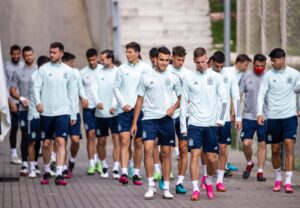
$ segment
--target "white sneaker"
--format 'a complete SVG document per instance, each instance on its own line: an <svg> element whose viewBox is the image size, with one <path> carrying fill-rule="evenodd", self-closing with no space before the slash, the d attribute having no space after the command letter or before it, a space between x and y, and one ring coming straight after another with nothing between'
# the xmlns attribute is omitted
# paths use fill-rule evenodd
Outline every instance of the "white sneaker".
<svg viewBox="0 0 300 208"><path fill-rule="evenodd" d="M38 166L36 164L35 168L35 172L38 176L39 174L40 176L41 172Z"/></svg>
<svg viewBox="0 0 300 208"><path fill-rule="evenodd" d="M22 161L17 157L19 156L11 156L11 163L14 164L22 164Z"/></svg>
<svg viewBox="0 0 300 208"><path fill-rule="evenodd" d="M113 171L113 176L112 177L114 180L118 180L120 177L119 172L116 170Z"/></svg>
<svg viewBox="0 0 300 208"><path fill-rule="evenodd" d="M149 187L147 192L146 192L144 196L146 200L150 200L153 199L153 198L156 193L156 188L154 187Z"/></svg>
<svg viewBox="0 0 300 208"><path fill-rule="evenodd" d="M23 166L22 166L20 171L19 172L21 176L28 176L29 171L27 167Z"/></svg>
<svg viewBox="0 0 300 208"><path fill-rule="evenodd" d="M173 199L174 197L175 196L171 194L169 190L165 189L163 192L163 198L166 199Z"/></svg>
<svg viewBox="0 0 300 208"><path fill-rule="evenodd" d="M28 176L30 178L36 178L37 176L36 171L37 170L33 169L31 170L30 171L30 172Z"/></svg>
<svg viewBox="0 0 300 208"><path fill-rule="evenodd" d="M103 178L108 178L109 176L108 172L104 173L102 172L100 176Z"/></svg>
<svg viewBox="0 0 300 208"><path fill-rule="evenodd" d="M56 175L56 173L51 170L50 174L51 174L52 177L55 177Z"/></svg>

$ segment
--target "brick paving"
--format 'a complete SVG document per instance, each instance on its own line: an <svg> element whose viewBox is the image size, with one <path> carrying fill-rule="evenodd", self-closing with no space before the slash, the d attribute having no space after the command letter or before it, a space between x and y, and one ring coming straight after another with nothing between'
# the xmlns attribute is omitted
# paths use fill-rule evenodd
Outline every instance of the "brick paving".
<svg viewBox="0 0 300 208"><path fill-rule="evenodd" d="M166 200L162 199L162 194L159 190L154 199L148 201L144 200L144 194L147 188L144 170L142 167L142 173L144 184L143 186L135 186L131 183L126 186L120 185L119 182L111 179L103 179L97 174L93 176L87 176L86 171L88 163L86 155L86 144L83 139L74 172L74 177L70 180L68 185L64 187L54 185L54 179L51 179L50 185L41 186L39 182L39 178L33 179L21 177L19 182L0 182L0 207L6 208L33 207L51 208L56 207L62 208L65 207L79 208L108 207L120 208L127 207L133 208L144 207L150 208L155 207L163 208L170 207L225 207L236 208L269 207L279 207L300 208L300 176L299 172L294 172L293 182L295 193L291 194L287 194L282 191L279 193L272 192L273 178L273 174L270 163L266 163L265 174L267 182L256 182L256 166L251 176L248 180L242 180L242 170L245 164L244 157L241 152L236 151L232 151L230 155L230 161L239 167L239 171L235 172L233 177L224 179L228 191L224 193L216 193L216 197L212 200L208 200L205 193L201 190L201 197L200 201L194 202L190 201L191 192L192 185L188 176L186 177L185 186L188 190L188 194L184 195L175 195L174 200ZM18 174L20 166L9 164L9 147L8 140L0 144L0 177L18 177ZM111 171L112 163L111 150L112 146L110 141L108 144L108 156L107 160ZM177 175L176 167L177 163L174 157L173 162L173 169L174 175ZM175 180L170 185L172 194L175 192ZM39 163L41 168L42 161L40 157Z"/></svg>

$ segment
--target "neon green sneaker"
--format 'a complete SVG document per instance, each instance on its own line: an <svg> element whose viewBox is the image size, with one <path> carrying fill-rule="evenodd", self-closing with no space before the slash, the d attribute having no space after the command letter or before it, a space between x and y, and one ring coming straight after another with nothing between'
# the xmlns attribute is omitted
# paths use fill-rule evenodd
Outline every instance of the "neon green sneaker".
<svg viewBox="0 0 300 208"><path fill-rule="evenodd" d="M153 175L153 177L155 181L159 181L161 178L161 173L159 172L154 172Z"/></svg>
<svg viewBox="0 0 300 208"><path fill-rule="evenodd" d="M172 172L170 174L170 180L174 180L175 178Z"/></svg>
<svg viewBox="0 0 300 208"><path fill-rule="evenodd" d="M102 166L100 161L99 160L96 164L95 169L100 175L102 172Z"/></svg>
<svg viewBox="0 0 300 208"><path fill-rule="evenodd" d="M87 174L90 175L94 175L96 170L97 169L93 166L90 166L87 171Z"/></svg>

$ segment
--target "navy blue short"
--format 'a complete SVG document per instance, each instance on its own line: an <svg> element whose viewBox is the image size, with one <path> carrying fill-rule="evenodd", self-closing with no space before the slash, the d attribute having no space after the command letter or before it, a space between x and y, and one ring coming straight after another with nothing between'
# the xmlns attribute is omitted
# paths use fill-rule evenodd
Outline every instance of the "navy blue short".
<svg viewBox="0 0 300 208"><path fill-rule="evenodd" d="M96 128L96 123L95 112L95 108L91 109L87 108L89 109L83 109L83 118L85 129L86 131L95 130Z"/></svg>
<svg viewBox="0 0 300 208"><path fill-rule="evenodd" d="M218 129L218 143L220 144L224 144L231 145L231 123L229 122L225 122L224 126L216 128Z"/></svg>
<svg viewBox="0 0 300 208"><path fill-rule="evenodd" d="M178 117L174 119L174 122L176 134L179 141L183 140L187 140L187 137L183 136L181 132L180 125L180 118Z"/></svg>
<svg viewBox="0 0 300 208"><path fill-rule="evenodd" d="M40 118L33 118L33 119L28 121L28 133L30 141L40 141L41 139L41 131Z"/></svg>
<svg viewBox="0 0 300 208"><path fill-rule="evenodd" d="M143 125L143 129L142 138L143 142L150 140L154 140L158 137L158 145L169 146L175 146L175 131L174 122L173 118L169 117L170 116L165 116L165 117L158 119L142 120Z"/></svg>
<svg viewBox="0 0 300 208"><path fill-rule="evenodd" d="M202 148L204 153L210 152L214 153L218 153L218 144L217 131L217 127L212 126L210 127L203 127L191 125L189 125L188 128L188 143L189 149L200 149Z"/></svg>
<svg viewBox="0 0 300 208"><path fill-rule="evenodd" d="M69 130L68 132L69 136L80 136L80 140L82 138L81 129L80 131L81 125L81 118L79 113L77 113L77 117L76 124L72 126L72 125L69 124Z"/></svg>
<svg viewBox="0 0 300 208"><path fill-rule="evenodd" d="M11 127L14 128L18 128L19 124L19 117L18 119L19 115L17 111L17 113L15 112L10 111L11 121Z"/></svg>
<svg viewBox="0 0 300 208"><path fill-rule="evenodd" d="M66 139L67 139L68 135L70 119L70 116L68 115L61 115L59 116L41 116L41 135L42 139L53 139L57 137L62 137Z"/></svg>
<svg viewBox="0 0 300 208"><path fill-rule="evenodd" d="M118 116L116 116L114 117L104 118L96 117L96 136L98 137L102 137L109 136L109 128L112 134L117 134L119 133L118 128Z"/></svg>
<svg viewBox="0 0 300 208"><path fill-rule="evenodd" d="M285 119L268 119L267 122L267 128L268 142L272 144L277 144L282 142L286 139L291 139L295 141L296 139L297 127L298 123L297 116L293 116Z"/></svg>
<svg viewBox="0 0 300 208"><path fill-rule="evenodd" d="M130 112L126 112L120 113L118 117L119 117L119 123L118 130L120 133L125 132L130 132L131 127L134 115L134 110L133 108ZM142 112L141 112L138 119L137 124L137 129L136 138L141 138L142 136L142 130L143 128L141 118L142 120L143 114Z"/></svg>
<svg viewBox="0 0 300 208"><path fill-rule="evenodd" d="M259 142L267 142L267 122L262 126L258 125L256 120L243 119L242 122L242 130L240 134L240 135L242 141L245 139L253 139L255 132L257 133L258 141Z"/></svg>
<svg viewBox="0 0 300 208"><path fill-rule="evenodd" d="M18 119L19 119L20 128L23 129L27 130L28 126L28 111L19 111Z"/></svg>

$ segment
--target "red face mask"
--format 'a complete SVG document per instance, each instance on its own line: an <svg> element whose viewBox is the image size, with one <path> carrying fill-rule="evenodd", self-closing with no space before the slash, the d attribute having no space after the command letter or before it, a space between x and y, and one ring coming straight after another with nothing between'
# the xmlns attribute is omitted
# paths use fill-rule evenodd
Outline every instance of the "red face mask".
<svg viewBox="0 0 300 208"><path fill-rule="evenodd" d="M258 75L260 75L264 72L265 68L266 67L254 67L254 72Z"/></svg>

